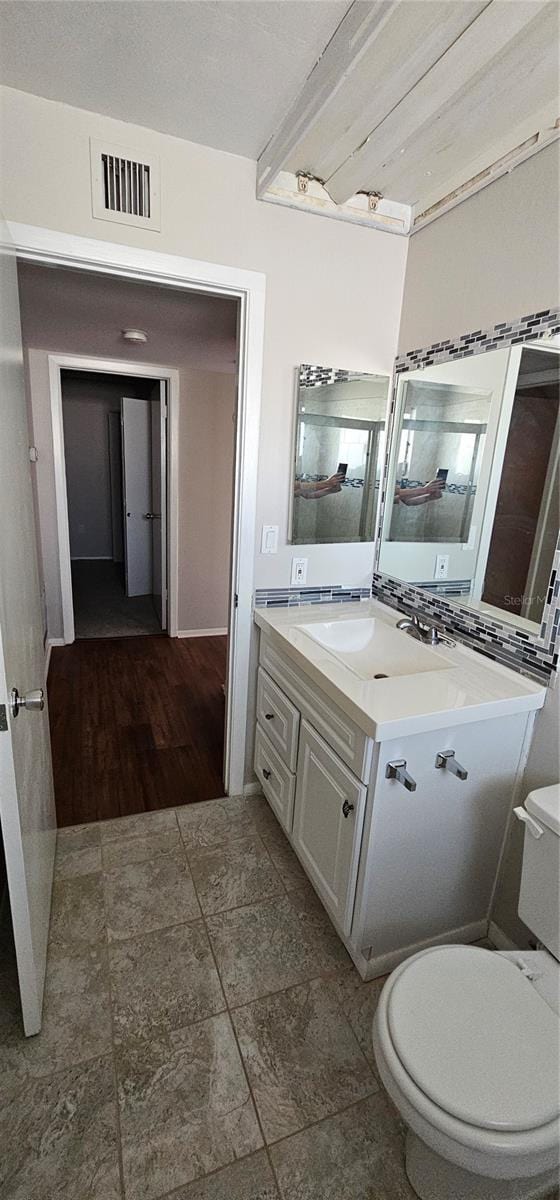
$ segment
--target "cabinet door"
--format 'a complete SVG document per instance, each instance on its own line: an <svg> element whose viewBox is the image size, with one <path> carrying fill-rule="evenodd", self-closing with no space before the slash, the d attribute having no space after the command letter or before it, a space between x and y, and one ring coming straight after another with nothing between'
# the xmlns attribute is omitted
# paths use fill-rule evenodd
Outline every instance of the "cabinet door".
<svg viewBox="0 0 560 1200"><path fill-rule="evenodd" d="M293 842L301 861L329 911L344 934L350 934L365 803L367 790L307 722L303 720L301 728L294 813Z"/></svg>

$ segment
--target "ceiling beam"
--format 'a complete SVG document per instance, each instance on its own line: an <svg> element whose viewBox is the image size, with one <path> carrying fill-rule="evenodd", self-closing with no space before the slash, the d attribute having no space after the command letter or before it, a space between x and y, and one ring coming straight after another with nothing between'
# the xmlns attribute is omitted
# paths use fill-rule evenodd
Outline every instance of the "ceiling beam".
<svg viewBox="0 0 560 1200"><path fill-rule="evenodd" d="M491 0L430 0L424 3L411 0L356 0L349 9L308 78L302 91L260 157L257 166L257 195L261 198L281 171L306 171L324 180L350 157L371 131L415 85L448 48L488 5Z"/></svg>
<svg viewBox="0 0 560 1200"><path fill-rule="evenodd" d="M278 130L272 137L257 162L257 196L261 197L294 152L298 143L323 112L328 103L339 91L351 73L356 59L373 36L378 25L384 22L396 4L397 0L374 0L370 3L363 0L354 0L307 80L302 91L288 111Z"/></svg>
<svg viewBox="0 0 560 1200"><path fill-rule="evenodd" d="M325 182L329 193L338 205L359 189L370 187L399 199L391 185L391 170L396 177L406 162L406 148L408 143L413 154L420 151L421 130L439 131L443 144L445 140L443 128L452 102L478 78L492 85L492 77L489 71L492 63L500 65L500 56L507 55L508 47L538 19L544 17L545 25L554 20L554 5L545 0L492 0L423 78L370 133L363 143ZM531 66L538 72L540 64L537 59ZM461 128L456 128L455 136L461 140Z"/></svg>

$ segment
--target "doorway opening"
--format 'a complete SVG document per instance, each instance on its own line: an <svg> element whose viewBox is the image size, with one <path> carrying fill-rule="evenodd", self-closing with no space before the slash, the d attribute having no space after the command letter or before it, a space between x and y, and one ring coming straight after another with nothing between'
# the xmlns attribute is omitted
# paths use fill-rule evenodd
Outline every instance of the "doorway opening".
<svg viewBox="0 0 560 1200"><path fill-rule="evenodd" d="M240 620L236 599L252 547L239 520L240 499L255 465L245 457L249 442L245 406L244 316L240 296L200 293L164 283L20 260L19 275L24 342L26 351L33 441L45 428L44 376L52 447L50 464L39 435L35 473L36 510L45 585L46 634L50 653L49 693L59 825L66 825L180 805L243 790L243 741L231 699L240 686L246 693L248 666L245 626L251 603ZM122 324L148 329L149 349L129 348L122 340ZM108 356L116 342L123 357Z"/></svg>
<svg viewBox="0 0 560 1200"><path fill-rule="evenodd" d="M61 372L61 387L74 627L76 639L157 634L167 630L167 416L166 381L63 368Z"/></svg>

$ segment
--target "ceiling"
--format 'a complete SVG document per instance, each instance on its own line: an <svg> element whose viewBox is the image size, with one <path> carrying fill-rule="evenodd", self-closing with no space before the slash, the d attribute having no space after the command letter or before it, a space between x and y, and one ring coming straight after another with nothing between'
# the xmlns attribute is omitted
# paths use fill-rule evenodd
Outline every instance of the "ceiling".
<svg viewBox="0 0 560 1200"><path fill-rule="evenodd" d="M237 303L233 300L86 272L40 266L20 261L18 271L23 338L25 346L53 351L152 363L172 367L185 366L228 373L235 371L236 349ZM135 346L123 341L123 328L140 328L148 332L149 342Z"/></svg>
<svg viewBox="0 0 560 1200"><path fill-rule="evenodd" d="M0 5L0 77L10 86L257 160L258 198L408 235L558 138L560 7L555 0L353 0L216 0L1 0Z"/></svg>
<svg viewBox="0 0 560 1200"><path fill-rule="evenodd" d="M0 0L0 78L5 85L256 160L348 8L346 0L119 0Z"/></svg>

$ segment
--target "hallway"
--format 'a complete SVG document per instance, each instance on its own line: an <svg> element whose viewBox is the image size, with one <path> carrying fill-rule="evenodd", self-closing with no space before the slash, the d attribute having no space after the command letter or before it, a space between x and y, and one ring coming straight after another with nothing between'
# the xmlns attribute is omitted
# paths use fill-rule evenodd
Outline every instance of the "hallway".
<svg viewBox="0 0 560 1200"><path fill-rule="evenodd" d="M84 640L52 650L48 687L57 819L59 827L140 813L223 796L222 773L224 726L224 696L222 688L226 677L227 637L176 639L158 635Z"/></svg>
<svg viewBox="0 0 560 1200"><path fill-rule="evenodd" d="M124 564L102 560L73 560L72 565L72 587L76 638L102 638L161 633L161 627L157 617L152 596L148 595L127 597L124 587Z"/></svg>

